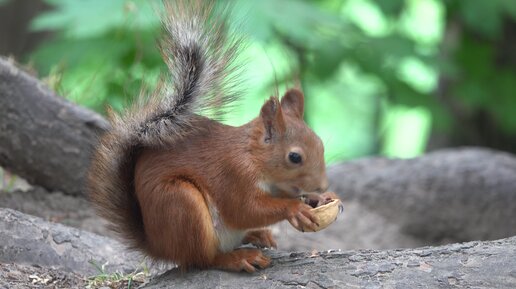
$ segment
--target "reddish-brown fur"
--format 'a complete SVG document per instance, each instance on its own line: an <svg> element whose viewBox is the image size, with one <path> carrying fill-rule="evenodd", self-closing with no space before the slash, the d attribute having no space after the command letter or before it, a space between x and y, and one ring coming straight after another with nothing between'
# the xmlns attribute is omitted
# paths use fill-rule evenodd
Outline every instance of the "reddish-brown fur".
<svg viewBox="0 0 516 289"><path fill-rule="evenodd" d="M296 226L301 224L309 228L317 225L312 222L310 207L293 198L295 192L281 190L277 197L260 189L258 182L267 181L274 183L291 183L305 191L323 190L326 185L321 142L302 120L302 106L288 100L292 98L302 103L302 93L291 89L283 99L283 110L276 98L272 98L265 104L259 117L242 127L231 127L203 117L195 117L194 126L199 128L169 148L152 149L148 148L142 151L136 163L135 174L135 190L141 209L146 236L148 253L157 258L170 260L186 267L218 267L230 270L251 270L249 264L264 267L269 263L267 257L261 257L259 250L239 250L228 253L218 252L218 242L209 209L210 203L218 209L225 225L233 229L244 230L264 227L286 219ZM285 156L292 146L299 147L305 158L304 169L292 168ZM268 233L252 231L244 240L259 245L276 245Z"/></svg>

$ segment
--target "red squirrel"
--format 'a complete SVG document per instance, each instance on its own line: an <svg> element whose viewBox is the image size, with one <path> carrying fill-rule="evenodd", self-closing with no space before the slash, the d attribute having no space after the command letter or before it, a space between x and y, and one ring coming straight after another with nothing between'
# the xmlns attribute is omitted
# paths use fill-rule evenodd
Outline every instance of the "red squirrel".
<svg viewBox="0 0 516 289"><path fill-rule="evenodd" d="M248 123L238 127L229 126L199 114L206 109L215 110L234 100L228 80L239 41L227 34L225 16L214 15L214 1L192 0L164 1L165 10L162 19L166 39L160 46L173 80L169 88L165 85L150 97L142 97L134 107L122 114L110 113L111 129L102 136L95 152L89 172L88 185L91 199L98 212L111 223L111 228L120 234L131 247L142 251L154 259L174 262L182 268L216 268L224 270L252 272L270 265L270 260L259 248L277 246L267 226L286 219L293 227L313 229L318 226L308 206L297 198L305 193L324 193L328 186L325 167L323 142L303 121L304 95L299 89L289 89L280 100L271 96L262 106L259 115ZM254 244L257 248L237 248L246 243Z"/></svg>

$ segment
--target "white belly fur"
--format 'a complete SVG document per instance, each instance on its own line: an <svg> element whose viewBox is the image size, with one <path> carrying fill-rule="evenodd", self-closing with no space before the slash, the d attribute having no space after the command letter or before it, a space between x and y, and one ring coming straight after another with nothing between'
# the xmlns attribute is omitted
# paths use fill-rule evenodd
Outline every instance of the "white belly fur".
<svg viewBox="0 0 516 289"><path fill-rule="evenodd" d="M214 205L210 204L209 206L210 212L215 230L219 243L219 250L225 253L230 252L241 245L242 245L242 241L246 234L246 230L237 230L229 228L225 225L217 209Z"/></svg>

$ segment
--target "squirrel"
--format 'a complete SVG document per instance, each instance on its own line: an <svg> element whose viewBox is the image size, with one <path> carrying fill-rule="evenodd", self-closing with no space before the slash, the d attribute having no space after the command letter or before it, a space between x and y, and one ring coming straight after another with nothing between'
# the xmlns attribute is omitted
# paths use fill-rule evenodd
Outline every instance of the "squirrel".
<svg viewBox="0 0 516 289"><path fill-rule="evenodd" d="M240 44L236 37L229 35L225 15L217 15L213 0L180 0L173 2L164 0L164 12L161 17L165 38L160 47L173 80L169 86L163 85L148 97L141 96L134 106L120 114L109 111L111 129L104 133L95 149L88 175L88 188L90 199L100 215L110 222L110 227L126 241L129 247L143 252L155 260L173 262L181 268L215 268L224 270L253 272L270 265L270 258L262 253L261 248L277 246L267 226L286 220L294 227L313 231L318 225L310 211L311 207L297 198L306 193L323 194L328 186L325 167L323 142L303 121L304 95L299 89L293 88L287 91L280 100L275 96L270 97L262 106L258 116L244 125L236 127L223 124L202 114L204 110L215 111L234 101L236 95L231 92L231 74L233 62ZM252 244L256 247L238 248L243 244Z"/></svg>

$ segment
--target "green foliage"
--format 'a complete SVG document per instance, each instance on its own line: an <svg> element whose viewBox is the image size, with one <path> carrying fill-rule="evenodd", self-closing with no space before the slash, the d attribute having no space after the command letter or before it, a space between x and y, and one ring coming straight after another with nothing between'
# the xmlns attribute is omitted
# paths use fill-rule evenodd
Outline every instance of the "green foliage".
<svg viewBox="0 0 516 289"><path fill-rule="evenodd" d="M485 110L495 117L496 121L503 130L509 133L516 132L516 119L515 115L516 101L515 93L516 91L516 73L514 68L496 67L496 56L493 47L485 43L479 42L473 39L465 39L462 46L457 53L457 64L461 67L460 74L456 77L460 80L453 93L462 102L469 112L477 110Z"/></svg>
<svg viewBox="0 0 516 289"><path fill-rule="evenodd" d="M131 30L136 28L141 30L154 29L159 22L153 15L151 3L157 3L154 1L149 1L137 0L133 1L123 0L112 0L108 1L98 0L79 1L71 0L44 0L50 5L54 6L56 9L45 13L39 16L32 24L33 29L38 30L59 30L67 36L71 38L82 38L95 37L110 32L111 30L124 29Z"/></svg>
<svg viewBox="0 0 516 289"><path fill-rule="evenodd" d="M509 0L494 0L490 1L476 0L463 1L459 0L448 0L452 13L455 8L459 15L470 28L476 32L481 34L486 37L493 39L500 37L502 30L503 20L506 16L514 18L516 17L516 2Z"/></svg>
<svg viewBox="0 0 516 289"><path fill-rule="evenodd" d="M503 44L513 47L503 34L503 25L516 20L516 2L503 0L487 1L474 0L476 1L450 1L450 14L462 18L467 30L462 35L455 53L453 73L443 72L443 74L454 80L456 84L453 91L455 97L463 107L468 115L478 111L487 112L501 130L508 134L516 134L516 99L515 95L516 87L516 80L515 58L511 56L514 52L510 51L504 52Z"/></svg>
<svg viewBox="0 0 516 289"><path fill-rule="evenodd" d="M375 4L379 6L379 7L385 14L390 15L400 15L403 10L405 6L405 1L403 0L393 0L389 1L377 1Z"/></svg>
<svg viewBox="0 0 516 289"><path fill-rule="evenodd" d="M306 119L325 140L329 159L347 158L386 151L390 154L406 156L404 152L396 153L396 146L412 152L422 152L431 126L442 132L450 131L458 121L452 110L435 96L439 76L450 79L452 100L470 115L482 109L492 115L498 125L509 134L516 132L515 68L510 65L500 66L496 43L502 41L505 22L516 19L516 2L508 0L444 0L263 0L259 1L233 0L235 31L249 36L249 46L243 52L242 60L246 65L242 86L247 88L244 106L230 118L229 123L241 123L255 116L267 95L274 91L276 85L282 88L293 83L293 79L301 79L307 98ZM102 112L108 105L120 110L143 88L152 90L159 76L166 70L155 44L159 34L159 22L153 10L159 10L159 1L131 0L45 0L56 8L39 16L33 23L32 29L56 31L56 38L38 48L29 58L58 92L77 102ZM445 45L444 30L454 25L460 26L457 42L443 59L440 50ZM399 126L403 119L415 119L421 126ZM388 140L395 135L403 135L403 143Z"/></svg>
<svg viewBox="0 0 516 289"><path fill-rule="evenodd" d="M42 74L49 75L61 74L57 83L53 83L53 88L70 99L101 112L108 105L118 110L122 108L139 92L142 86L152 90L164 66L155 44L158 24L157 19L151 16L152 10L149 2L117 0L109 1L95 0L83 1L61 0L46 0L57 9L41 15L33 23L32 28L38 30L56 29L58 33L56 39L43 45L31 55L31 59Z"/></svg>

